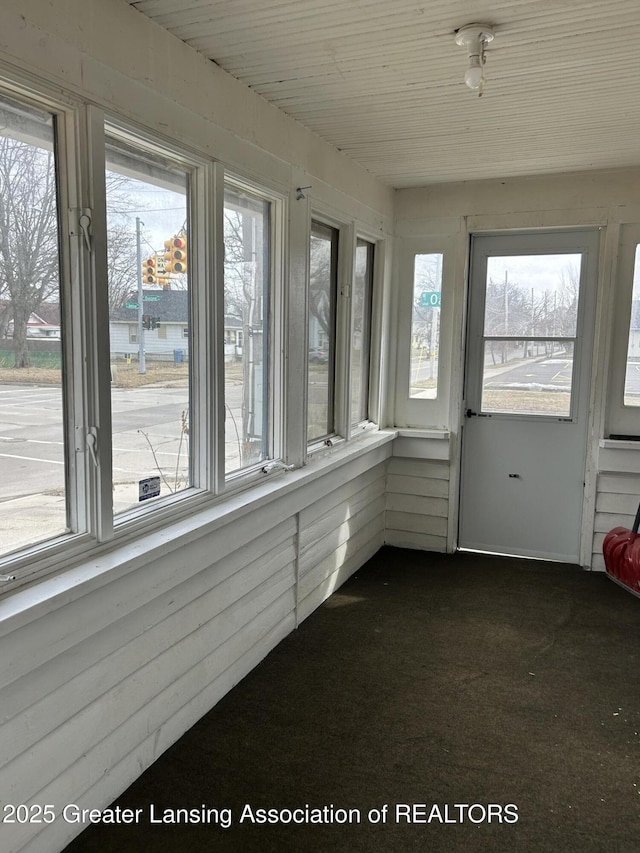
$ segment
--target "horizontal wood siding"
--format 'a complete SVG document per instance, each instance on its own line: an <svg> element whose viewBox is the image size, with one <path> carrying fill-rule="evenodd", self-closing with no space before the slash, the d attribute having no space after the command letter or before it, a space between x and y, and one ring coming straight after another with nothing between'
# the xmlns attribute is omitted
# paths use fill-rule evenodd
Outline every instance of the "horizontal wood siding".
<svg viewBox="0 0 640 853"><path fill-rule="evenodd" d="M632 527L640 499L640 474L623 472L617 473L607 473L599 474L597 488L593 546L592 570L605 571L605 566L602 551L602 546L606 533L613 528L620 526L627 528ZM608 470L617 465L615 454L609 452L606 462Z"/></svg>
<svg viewBox="0 0 640 853"><path fill-rule="evenodd" d="M409 458L395 455L389 461L386 498L385 541L392 545L417 549L445 552L447 548L449 509L449 463L444 459ZM446 448L446 443L440 440L436 446ZM415 443L420 439L410 439ZM403 446L408 447L406 439Z"/></svg>
<svg viewBox="0 0 640 853"><path fill-rule="evenodd" d="M261 510L236 519L179 548L170 549L132 571L93 586L86 594L72 597L50 613L4 633L0 675L0 776L4 802L53 804L58 812L69 802L88 808L103 808L257 664L288 633L384 544L386 467L391 445L365 454L267 503ZM62 847L80 829L59 819L53 825L3 825L3 850L49 853Z"/></svg>
<svg viewBox="0 0 640 853"><path fill-rule="evenodd" d="M298 573L298 618L303 619L315 608L354 571L375 553L384 543L386 463L382 463L315 502L300 513Z"/></svg>

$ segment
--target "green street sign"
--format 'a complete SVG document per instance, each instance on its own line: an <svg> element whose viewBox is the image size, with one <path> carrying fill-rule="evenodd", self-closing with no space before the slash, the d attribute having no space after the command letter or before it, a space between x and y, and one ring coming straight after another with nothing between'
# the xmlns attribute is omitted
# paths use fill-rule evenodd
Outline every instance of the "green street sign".
<svg viewBox="0 0 640 853"><path fill-rule="evenodd" d="M125 306L128 309L137 309L139 308L139 304L137 303L127 302Z"/></svg>
<svg viewBox="0 0 640 853"><path fill-rule="evenodd" d="M161 297L158 295L143 295L143 301L159 301Z"/></svg>
<svg viewBox="0 0 640 853"><path fill-rule="evenodd" d="M421 293L420 300L420 307L441 307L441 292L433 292L425 291Z"/></svg>

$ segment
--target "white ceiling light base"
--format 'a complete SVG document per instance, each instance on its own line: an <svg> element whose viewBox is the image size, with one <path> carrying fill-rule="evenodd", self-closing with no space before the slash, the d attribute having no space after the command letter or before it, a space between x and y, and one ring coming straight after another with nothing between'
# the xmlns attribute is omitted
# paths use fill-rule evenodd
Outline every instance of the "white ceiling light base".
<svg viewBox="0 0 640 853"><path fill-rule="evenodd" d="M462 27L456 32L455 41L459 45L467 48L469 63L464 79L466 84L469 88L482 94L484 79L485 47L494 40L495 35L492 26L485 24L474 23Z"/></svg>

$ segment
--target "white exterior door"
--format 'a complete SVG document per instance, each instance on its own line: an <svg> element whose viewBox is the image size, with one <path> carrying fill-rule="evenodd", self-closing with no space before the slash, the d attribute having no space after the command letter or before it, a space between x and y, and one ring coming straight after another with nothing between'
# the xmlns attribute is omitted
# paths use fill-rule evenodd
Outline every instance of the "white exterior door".
<svg viewBox="0 0 640 853"><path fill-rule="evenodd" d="M460 499L459 548L579 563L589 399L598 239L598 231L477 236L472 241Z"/></svg>

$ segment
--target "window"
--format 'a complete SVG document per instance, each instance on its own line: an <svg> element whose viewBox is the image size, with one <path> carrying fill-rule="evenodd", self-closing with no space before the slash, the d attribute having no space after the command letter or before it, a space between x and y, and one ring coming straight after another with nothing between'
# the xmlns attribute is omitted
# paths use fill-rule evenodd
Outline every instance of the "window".
<svg viewBox="0 0 640 853"><path fill-rule="evenodd" d="M619 247L617 255L617 277L615 295L617 309L613 317L612 353L607 416L607 435L616 438L640 438L640 339L640 224L629 223L621 226Z"/></svg>
<svg viewBox="0 0 640 853"><path fill-rule="evenodd" d="M69 454L65 424L67 420L65 377L63 366L71 341L65 322L63 291L61 285L59 243L59 204L57 182L55 116L0 95L0 184L2 195L0 219L0 556L62 534L70 530L70 483L66 476Z"/></svg>
<svg viewBox="0 0 640 853"><path fill-rule="evenodd" d="M335 430L334 408L337 275L338 263L338 229L313 221L311 230L308 329L308 379L307 442L314 442L333 434Z"/></svg>
<svg viewBox="0 0 640 853"><path fill-rule="evenodd" d="M574 352L577 335L582 256L577 254L555 254L492 256L487 258L484 316L484 364L481 406L482 412L503 412L533 415L555 416L568 418L571 414L574 385Z"/></svg>
<svg viewBox="0 0 640 853"><path fill-rule="evenodd" d="M438 399L438 377L443 256L441 253L415 254L413 269L413 294L410 351L410 398Z"/></svg>
<svg viewBox="0 0 640 853"><path fill-rule="evenodd" d="M111 385L113 490L113 508L116 515L153 500L184 491L192 485L192 407L188 344L182 339L174 350L156 332L166 324L183 324L189 321L191 306L190 277L188 258L190 172L167 153L158 154L107 129L106 162L107 235L110 354L115 378ZM131 339L121 341L121 329L128 329L135 320L137 348L130 350Z"/></svg>
<svg viewBox="0 0 640 853"><path fill-rule="evenodd" d="M369 364L374 248L374 244L358 238L356 246L354 283L352 293L351 375L351 423L356 424L366 420L368 416Z"/></svg>
<svg viewBox="0 0 640 853"><path fill-rule="evenodd" d="M229 182L225 187L224 206L224 321L225 413L225 471L227 475L253 466L269 457L269 351L270 281L270 202Z"/></svg>
<svg viewBox="0 0 640 853"><path fill-rule="evenodd" d="M631 306L628 333L627 353L625 371L624 394L624 407L640 407L640 244L635 245L631 293Z"/></svg>

